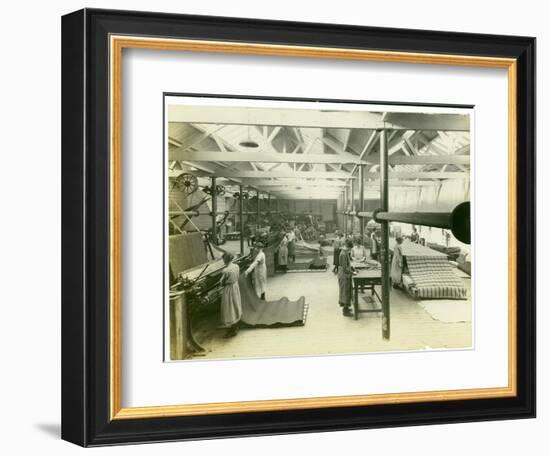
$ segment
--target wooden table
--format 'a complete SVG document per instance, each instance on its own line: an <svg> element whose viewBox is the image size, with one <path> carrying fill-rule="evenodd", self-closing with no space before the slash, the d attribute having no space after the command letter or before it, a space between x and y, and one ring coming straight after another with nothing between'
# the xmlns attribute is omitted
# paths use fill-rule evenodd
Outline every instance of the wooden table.
<svg viewBox="0 0 550 456"><path fill-rule="evenodd" d="M361 313L381 312L382 308L364 309L359 309L358 297L359 291L371 290L371 295L376 297L381 304L381 299L375 289L376 284L381 286L381 269L365 269L360 271L352 277L354 297L353 303L354 309L354 317L356 321Z"/></svg>

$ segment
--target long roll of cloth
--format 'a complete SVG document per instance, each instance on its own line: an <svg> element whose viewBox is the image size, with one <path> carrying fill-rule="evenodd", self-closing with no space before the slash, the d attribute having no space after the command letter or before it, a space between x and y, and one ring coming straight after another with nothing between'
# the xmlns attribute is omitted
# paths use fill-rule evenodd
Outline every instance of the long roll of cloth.
<svg viewBox="0 0 550 456"><path fill-rule="evenodd" d="M273 301L264 301L258 298L250 281L250 278L241 273L239 281L242 305L242 315L241 322L248 326L257 327L266 327L297 326L304 325L307 317L307 311L308 307L303 296L293 302L286 297Z"/></svg>

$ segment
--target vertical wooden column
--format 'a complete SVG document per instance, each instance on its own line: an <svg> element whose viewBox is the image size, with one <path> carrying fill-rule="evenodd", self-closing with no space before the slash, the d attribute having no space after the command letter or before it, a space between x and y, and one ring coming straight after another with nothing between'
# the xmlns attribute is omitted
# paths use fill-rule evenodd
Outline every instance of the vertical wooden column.
<svg viewBox="0 0 550 456"><path fill-rule="evenodd" d="M217 202L216 181L216 177L211 177L211 192L212 204L211 208L212 224L212 242L216 245L218 244L217 227L216 223L217 211Z"/></svg>
<svg viewBox="0 0 550 456"><path fill-rule="evenodd" d="M390 290L390 267L389 244L389 221L380 221L381 225L382 237L381 242L380 257L382 269L381 273L382 285L382 334L384 339L390 339L390 302L389 298ZM388 188L388 161L387 138L387 132L384 128L380 133L380 194L381 211L387 212L389 207Z"/></svg>
<svg viewBox="0 0 550 456"><path fill-rule="evenodd" d="M359 167L359 180L360 178L359 187L359 204L358 211L363 213L365 209L364 206L364 165L362 163ZM360 226L359 224L360 231L361 241L364 242L364 226L365 226L363 217L358 219Z"/></svg>
<svg viewBox="0 0 550 456"><path fill-rule="evenodd" d="M344 211L343 218L343 230L344 234L347 234L347 213L348 209L347 204L347 198L348 188L347 183L344 188L343 201L343 213Z"/></svg>
<svg viewBox="0 0 550 456"><path fill-rule="evenodd" d="M267 199L267 211L269 215L271 212L271 196L268 192Z"/></svg>
<svg viewBox="0 0 550 456"><path fill-rule="evenodd" d="M243 193L244 189L242 184L239 187L239 220L240 242L240 249L241 255L244 255L244 216L243 211L244 213L243 206Z"/></svg>
<svg viewBox="0 0 550 456"><path fill-rule="evenodd" d="M259 228L260 224L261 209L260 204L260 192L261 191L257 190L257 225Z"/></svg>
<svg viewBox="0 0 550 456"><path fill-rule="evenodd" d="M351 183L351 194L350 203L351 201L350 207L350 211L354 211L355 209L355 200L354 202L355 197L354 192L355 194L355 188L354 181L352 178ZM349 217L350 225L350 230L353 234L354 228L354 215L350 215Z"/></svg>

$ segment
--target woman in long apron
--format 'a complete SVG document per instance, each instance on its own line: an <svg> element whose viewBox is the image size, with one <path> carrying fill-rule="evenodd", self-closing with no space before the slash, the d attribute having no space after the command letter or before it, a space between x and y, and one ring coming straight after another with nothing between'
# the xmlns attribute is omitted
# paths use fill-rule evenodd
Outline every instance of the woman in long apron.
<svg viewBox="0 0 550 456"><path fill-rule="evenodd" d="M401 287L402 283L403 259L402 245L403 239L402 237L396 237L396 243L393 250L393 256L391 266L391 279L393 284L393 288L397 288Z"/></svg>
<svg viewBox="0 0 550 456"><path fill-rule="evenodd" d="M278 252L278 265L280 269L284 272L287 272L288 268L287 266L288 262L289 251L288 246L289 244L287 235L285 235L281 241L279 245Z"/></svg>
<svg viewBox="0 0 550 456"><path fill-rule="evenodd" d="M378 240L376 231L373 231L371 235L371 249L370 247L371 253L371 258L374 260L378 260Z"/></svg>
<svg viewBox="0 0 550 456"><path fill-rule="evenodd" d="M264 244L258 243L255 246L257 251L254 260L245 272L246 276L253 272L252 276L254 284L255 291L257 295L260 299L265 300L266 285L267 279L267 271L265 254L262 249Z"/></svg>
<svg viewBox="0 0 550 456"><path fill-rule="evenodd" d="M350 307L351 307L352 291L352 271L350 251L353 246L353 242L348 238L340 251L339 258L338 274L339 294L339 304L342 308L343 316L353 316Z"/></svg>
<svg viewBox="0 0 550 456"><path fill-rule="evenodd" d="M291 262L295 262L296 255L295 252L295 240L296 238L294 230L290 229L286 235L287 240L288 244L288 260Z"/></svg>
<svg viewBox="0 0 550 456"><path fill-rule="evenodd" d="M240 273L239 266L233 263L233 255L227 252L222 256L225 266L225 268L222 273L221 283L223 287L221 295L221 315L222 325L228 329L225 337L233 337L238 333L239 325L242 315L242 305L239 284L238 284Z"/></svg>

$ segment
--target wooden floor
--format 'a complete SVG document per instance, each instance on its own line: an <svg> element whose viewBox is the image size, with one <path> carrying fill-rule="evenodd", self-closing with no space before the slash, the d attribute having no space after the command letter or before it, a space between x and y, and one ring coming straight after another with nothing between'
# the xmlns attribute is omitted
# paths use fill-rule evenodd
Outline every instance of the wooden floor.
<svg viewBox="0 0 550 456"><path fill-rule="evenodd" d="M391 321L391 340L382 340L380 313L361 313L359 320L342 316L338 300L337 276L330 269L325 272L311 272L280 274L268 279L267 300L273 300L286 296L293 300L303 295L309 305L308 317L305 326L268 329L242 329L236 337L229 339L223 338L225 331L217 330L204 344L209 351L202 358L243 358L316 355L372 352L456 348L468 348L472 345L471 300L452 301L451 306L456 305L457 319L453 320L452 309L449 316L449 301L440 303L446 306L446 321L440 321L422 308L419 301L414 300L401 290L392 290L390 297ZM470 291L470 279L463 277L464 284ZM437 307L437 301L430 300L431 307ZM360 303L364 308L368 305L360 298Z"/></svg>

